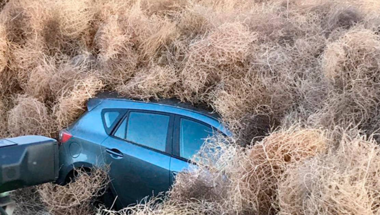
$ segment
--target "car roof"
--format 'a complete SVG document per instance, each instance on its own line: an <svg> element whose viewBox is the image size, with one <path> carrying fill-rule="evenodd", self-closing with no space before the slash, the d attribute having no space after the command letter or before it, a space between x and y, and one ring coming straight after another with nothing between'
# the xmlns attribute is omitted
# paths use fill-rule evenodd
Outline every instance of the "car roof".
<svg viewBox="0 0 380 215"><path fill-rule="evenodd" d="M94 109L121 109L136 109L143 110L156 111L177 114L199 120L211 125L216 128L220 131L228 136L232 136L232 133L225 127L221 121L220 117L214 112L209 111L195 107L187 103L183 103L178 100L174 99L164 99L157 101L145 102L147 101L135 100L128 99L112 94L105 94L96 96L88 101L87 106L88 110L90 111Z"/></svg>
<svg viewBox="0 0 380 215"><path fill-rule="evenodd" d="M180 110L193 112L204 115L219 121L221 119L220 115L213 111L211 108L204 104L192 104L188 102L182 102L178 99L163 99L147 101L130 99L129 98L125 98L114 92L104 92L99 94L95 97L89 100L88 104L87 102L88 109L92 109L95 106L104 101L114 101L127 102L138 103L148 105L157 105L180 109Z"/></svg>

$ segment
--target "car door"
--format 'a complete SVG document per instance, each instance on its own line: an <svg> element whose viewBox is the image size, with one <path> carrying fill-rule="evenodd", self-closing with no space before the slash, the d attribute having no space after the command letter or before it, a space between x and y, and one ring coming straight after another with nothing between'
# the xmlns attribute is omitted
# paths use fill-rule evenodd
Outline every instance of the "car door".
<svg viewBox="0 0 380 215"><path fill-rule="evenodd" d="M159 192L168 190L169 186L170 164L170 157L172 145L173 122L173 118L170 114L155 112L133 110L129 110L125 116L107 139L103 143L105 150L104 155L105 163L110 166L109 175L111 179L111 187L117 196L120 206L124 207L129 204L138 202L143 198L149 195L157 195Z"/></svg>
<svg viewBox="0 0 380 215"><path fill-rule="evenodd" d="M209 125L200 121L193 119L185 117L180 116L176 116L175 121L175 126L173 150L173 156L171 159L170 170L171 172L170 177L170 181L171 185L174 182L175 176L177 173L185 170L191 168L192 164L189 163L193 155L197 153L204 143L205 139L213 135L215 130Z"/></svg>

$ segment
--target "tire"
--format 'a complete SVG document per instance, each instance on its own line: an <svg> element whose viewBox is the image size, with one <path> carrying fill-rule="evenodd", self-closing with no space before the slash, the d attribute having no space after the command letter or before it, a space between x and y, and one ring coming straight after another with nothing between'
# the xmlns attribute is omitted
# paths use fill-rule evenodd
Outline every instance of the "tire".
<svg viewBox="0 0 380 215"><path fill-rule="evenodd" d="M69 173L68 173L66 177L63 185L65 185L72 182L76 182L75 181L78 176L78 172L74 169ZM84 170L87 174L91 174L91 169L87 168L84 168L83 166L82 170Z"/></svg>
<svg viewBox="0 0 380 215"><path fill-rule="evenodd" d="M116 208L115 197L108 185L106 189L99 192L104 194L96 198L93 203L96 207L100 206L104 206L108 209L114 209ZM65 185L69 183L75 182L75 181L78 176L78 172L74 169L67 175L65 181L63 185ZM89 168L85 168L81 169L84 170L87 174L91 174L91 169Z"/></svg>
<svg viewBox="0 0 380 215"><path fill-rule="evenodd" d="M110 187L108 186L106 190L103 195L98 198L98 202L104 206L108 209L113 210L117 209L116 200L117 200Z"/></svg>

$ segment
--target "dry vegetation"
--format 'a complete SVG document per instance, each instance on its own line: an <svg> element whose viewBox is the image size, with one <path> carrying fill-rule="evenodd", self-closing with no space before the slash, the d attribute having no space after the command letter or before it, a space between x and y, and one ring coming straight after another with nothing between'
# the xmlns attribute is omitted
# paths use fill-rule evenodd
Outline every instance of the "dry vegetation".
<svg viewBox="0 0 380 215"><path fill-rule="evenodd" d="M90 169L92 170L77 169L76 172L75 182L69 183L65 186L49 183L30 188L23 189L15 191L11 194L17 205L14 214L18 215L31 214L46 215L50 214L63 215L69 214L73 215L94 214L96 210L95 203L100 199L98 199L104 192L109 181L107 175L108 168L103 169Z"/></svg>
<svg viewBox="0 0 380 215"><path fill-rule="evenodd" d="M380 149L377 143L371 139L365 139L358 135L349 135L345 134L338 143L337 147L306 161L302 164L289 167L282 176L278 191L281 214L314 214L318 213L323 214L378 214L380 193L379 185L380 163L379 161Z"/></svg>
<svg viewBox="0 0 380 215"><path fill-rule="evenodd" d="M70 183L66 186L62 186L50 183L41 185L38 191L40 195L41 200L46 207L47 211L52 214L60 215L73 214L71 215L92 214L96 211L93 204L95 199L103 194L108 183L107 170L95 169L89 172L78 169L77 172L77 177L75 178L75 182Z"/></svg>
<svg viewBox="0 0 380 215"><path fill-rule="evenodd" d="M143 204L118 212L99 209L98 214L323 214L379 214L380 197L379 175L380 167L379 153L380 99L380 1L372 0L191 0L187 1L165 0L11 0L0 3L0 118L0 137L30 134L40 134L55 137L58 130L68 125L83 113L86 101L102 90L116 91L127 97L146 100L164 98L177 98L185 102L207 105L220 114L223 121L235 134L234 139L210 141L209 145L196 157L199 168L179 175L175 185L164 200L153 199ZM74 203L70 197L83 188L74 184L64 188L44 184L38 191L48 211L53 214L72 213L89 213L88 201ZM93 192L89 186L84 194ZM226 147L222 142L231 142Z"/></svg>

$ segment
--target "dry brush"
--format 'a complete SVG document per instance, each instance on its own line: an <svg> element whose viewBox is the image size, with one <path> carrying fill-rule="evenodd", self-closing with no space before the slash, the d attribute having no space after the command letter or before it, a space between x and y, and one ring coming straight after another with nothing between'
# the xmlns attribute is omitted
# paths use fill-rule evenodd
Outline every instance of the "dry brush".
<svg viewBox="0 0 380 215"><path fill-rule="evenodd" d="M376 213L379 202L377 195L377 184L368 175L377 175L377 146L380 103L379 99L380 7L379 1L329 0L254 0L250 1L224 0L191 0L186 2L170 0L61 0L10 0L0 4L0 100L1 136L32 134L39 134L55 137L58 131L73 122L85 111L85 102L103 90L117 91L125 97L145 100L167 98L175 98L198 105L205 104L221 115L221 119L235 135L235 140L227 140L231 146L220 146L210 150L218 154L198 156L200 168L180 176L163 204L148 202L130 209L133 213L163 214L282 213ZM322 195L326 198L322 202L314 197ZM351 132L357 130L361 133L351 137ZM311 177L302 175L314 170ZM367 139L364 135L373 135L373 139ZM52 190L50 199L56 199ZM342 167L340 163L347 163L347 168ZM353 164L349 159L359 159ZM347 199L354 194L357 198Z"/></svg>

